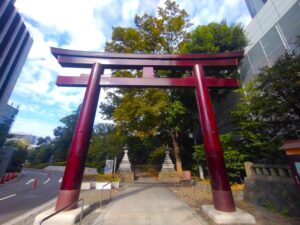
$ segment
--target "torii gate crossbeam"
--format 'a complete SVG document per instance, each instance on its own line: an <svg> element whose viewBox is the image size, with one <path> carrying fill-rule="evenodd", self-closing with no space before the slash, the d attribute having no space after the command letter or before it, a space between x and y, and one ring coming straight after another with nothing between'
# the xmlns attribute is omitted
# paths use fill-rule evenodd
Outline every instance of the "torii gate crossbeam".
<svg viewBox="0 0 300 225"><path fill-rule="evenodd" d="M78 200L85 164L85 160L88 148L100 91L100 87L139 87L143 88L152 87L166 88L179 87L191 87L195 88L198 110L204 141L204 145L210 177L214 205L215 209L226 212L231 212L236 210L227 176L223 153L220 142L209 93L208 88L234 88L238 87L238 80L234 79L223 79L212 77L205 77L204 67L225 68L234 68L238 66L238 62L243 57L243 52L216 53L204 54L159 55L151 54L121 54L78 51L55 48L51 48L51 52L62 66L80 68L91 68L91 74L78 76L58 76L57 81L57 86L67 86L86 87L84 98L78 120L75 130L65 171L56 205L56 211ZM101 77L105 69L143 69L143 76L140 78L127 78ZM192 70L192 76L184 78L158 78L154 77L154 69L181 69Z"/></svg>

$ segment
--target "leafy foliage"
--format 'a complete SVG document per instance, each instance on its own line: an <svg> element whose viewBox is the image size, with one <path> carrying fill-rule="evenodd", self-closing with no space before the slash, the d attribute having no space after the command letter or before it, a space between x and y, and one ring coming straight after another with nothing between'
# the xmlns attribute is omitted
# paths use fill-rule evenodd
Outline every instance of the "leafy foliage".
<svg viewBox="0 0 300 225"><path fill-rule="evenodd" d="M20 172L22 168L22 164L24 163L28 153L28 148L29 144L28 141L20 140L16 140L18 141L10 141L6 144L9 146L13 147L15 150L13 153L7 172Z"/></svg>
<svg viewBox="0 0 300 225"><path fill-rule="evenodd" d="M242 178L244 177L244 162L247 158L247 154L244 153L239 151L238 150L235 146L236 146L232 133L228 133L220 135L220 139L222 147L224 154L224 159L226 164L228 177L231 182L242 182ZM201 165L207 166L206 157L204 153L204 146L202 145L198 145L194 147L195 149L195 153L194 151L193 157L195 160L199 160Z"/></svg>
<svg viewBox="0 0 300 225"><path fill-rule="evenodd" d="M134 163L140 163L141 159L145 158L143 163L147 163L147 157L152 157L152 152L164 144L168 144L173 146L173 151L176 161L178 174L182 172L181 159L191 160L191 143L188 139L186 131L191 129L195 132L199 130L197 107L195 103L195 95L193 90L187 89L172 89L168 90L150 89L145 90L137 89L119 89L109 93L106 104L101 104L101 112L108 118L112 118L116 123L119 134L127 136L127 142L131 142L135 139L134 147L130 148L129 156ZM158 8L157 16L146 14L140 16L136 15L134 20L135 24L135 28L125 28L119 27L113 28L112 40L106 43L105 51L112 52L135 53L183 53L229 51L243 49L246 44L246 40L240 25L234 25L228 26L226 22L218 23L212 23L208 25L198 27L189 33L187 32L190 27L189 17L185 10L180 9L178 5L174 1L166 0L164 8ZM155 70L155 76L160 77L181 77L190 75L192 71L166 70ZM141 71L114 71L114 76L135 77L141 77ZM207 73L210 75L216 75L222 77L232 76L234 71L228 69L223 71L215 71L210 69ZM149 142L153 142L150 150L147 146ZM189 168L191 163L185 162L183 164ZM143 144L143 154L138 152L141 147ZM210 93L221 93L214 90ZM148 161L150 164L153 160Z"/></svg>
<svg viewBox="0 0 300 225"><path fill-rule="evenodd" d="M103 171L105 164L106 159L114 159L116 156L120 160L121 158L123 141L123 137L117 134L116 130L112 124L97 124L94 129L92 136L86 161L86 165L90 167L97 168L99 172Z"/></svg>
<svg viewBox="0 0 300 225"><path fill-rule="evenodd" d="M53 160L57 162L66 161L67 159L68 153L73 136L80 109L80 105L73 113L65 117L60 120L65 126L59 126L53 130L55 138L52 141L50 137L40 138L38 140L38 146L32 152L31 150L28 156L28 159L31 164L36 164L49 163L50 158L53 157Z"/></svg>
<svg viewBox="0 0 300 225"><path fill-rule="evenodd" d="M188 53L197 53L218 52L222 52L242 50L247 45L247 41L243 32L243 28L242 28L241 24L232 24L228 27L226 20L224 20L220 23L215 23L217 22L210 23L206 25L200 25L194 30L188 34L187 39L183 44L181 48L181 52Z"/></svg>
<svg viewBox="0 0 300 225"><path fill-rule="evenodd" d="M279 148L283 140L288 139L295 139L300 126L300 78L299 74L300 68L300 55L286 53L278 59L272 67L264 67L255 79L247 84L244 89L240 89L238 93L240 97L240 101L238 102L237 109L232 112L234 122L239 139L239 144L241 151L248 152L250 159L257 162L280 162L284 161L284 154Z"/></svg>

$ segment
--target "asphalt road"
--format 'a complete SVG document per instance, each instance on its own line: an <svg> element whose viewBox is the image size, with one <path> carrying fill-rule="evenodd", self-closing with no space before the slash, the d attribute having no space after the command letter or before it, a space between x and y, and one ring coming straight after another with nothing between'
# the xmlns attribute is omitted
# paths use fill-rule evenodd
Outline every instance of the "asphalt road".
<svg viewBox="0 0 300 225"><path fill-rule="evenodd" d="M22 214L56 197L59 191L60 183L63 172L59 172L53 171L49 172L44 170L37 170L23 169L22 176L15 181L4 185L0 185L0 224L1 224ZM37 178L37 184L34 188L34 179Z"/></svg>

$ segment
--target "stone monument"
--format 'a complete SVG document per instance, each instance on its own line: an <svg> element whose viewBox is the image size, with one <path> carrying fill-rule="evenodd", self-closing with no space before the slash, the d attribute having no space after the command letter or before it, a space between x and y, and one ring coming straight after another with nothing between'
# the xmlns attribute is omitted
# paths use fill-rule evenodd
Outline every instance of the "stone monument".
<svg viewBox="0 0 300 225"><path fill-rule="evenodd" d="M127 144L123 147L124 151L124 155L122 160L119 166L119 175L120 177L122 182L132 181L134 180L134 176L131 170L131 165L128 156L128 148Z"/></svg>
<svg viewBox="0 0 300 225"><path fill-rule="evenodd" d="M169 181L176 181L176 182L180 181L180 178L175 170L175 167L169 155L170 151L168 147L167 148L165 152L166 154L164 162L162 166L162 168L159 174L159 178L160 180Z"/></svg>

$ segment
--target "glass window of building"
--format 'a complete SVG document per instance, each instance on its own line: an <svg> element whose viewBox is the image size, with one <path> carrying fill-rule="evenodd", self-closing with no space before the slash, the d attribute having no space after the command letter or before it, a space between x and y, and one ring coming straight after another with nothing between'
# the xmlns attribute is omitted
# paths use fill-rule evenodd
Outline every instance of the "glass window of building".
<svg viewBox="0 0 300 225"><path fill-rule="evenodd" d="M263 50L260 44L260 42L257 42L248 53L248 56L253 70L254 74L258 74L259 73L261 68L264 66L268 65L267 59L266 58L263 52Z"/></svg>
<svg viewBox="0 0 300 225"><path fill-rule="evenodd" d="M290 8L288 12L280 19L278 23L281 30L286 40L288 45L291 50L296 50L300 52L299 46L297 42L297 38L300 34L300 5L298 4L294 4L294 6Z"/></svg>
<svg viewBox="0 0 300 225"><path fill-rule="evenodd" d="M283 43L280 37L278 32L275 27L272 27L263 37L261 40L263 46L269 62L271 66L272 65L273 65L278 57L284 53L285 52L285 48Z"/></svg>

